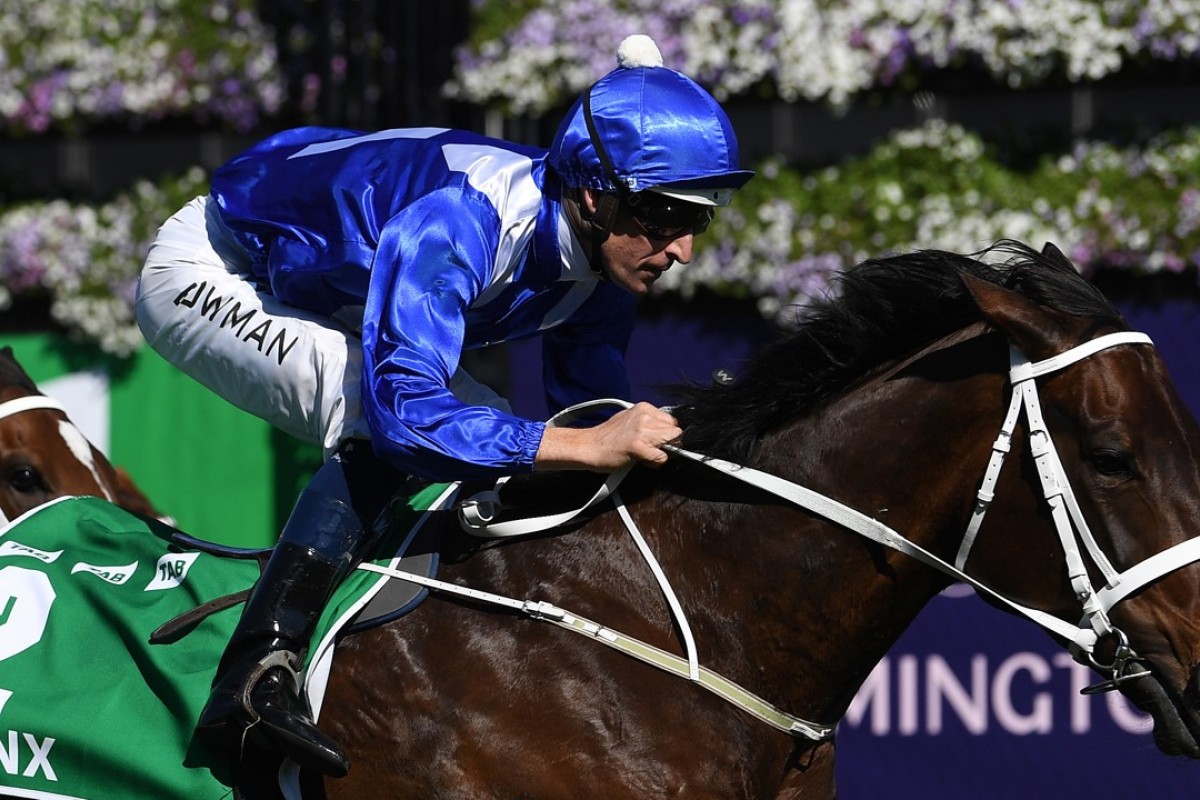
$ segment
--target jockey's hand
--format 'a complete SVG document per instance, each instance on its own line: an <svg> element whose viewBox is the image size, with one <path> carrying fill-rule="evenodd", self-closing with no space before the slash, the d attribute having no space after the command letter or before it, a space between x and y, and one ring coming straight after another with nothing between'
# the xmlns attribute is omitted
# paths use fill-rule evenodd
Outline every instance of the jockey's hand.
<svg viewBox="0 0 1200 800"><path fill-rule="evenodd" d="M546 428L535 461L535 469L590 469L598 471L615 471L638 461L654 466L664 464L669 456L662 446L680 437L682 432L675 418L670 414L648 403L640 402L630 408L617 413L601 424L588 428Z"/></svg>

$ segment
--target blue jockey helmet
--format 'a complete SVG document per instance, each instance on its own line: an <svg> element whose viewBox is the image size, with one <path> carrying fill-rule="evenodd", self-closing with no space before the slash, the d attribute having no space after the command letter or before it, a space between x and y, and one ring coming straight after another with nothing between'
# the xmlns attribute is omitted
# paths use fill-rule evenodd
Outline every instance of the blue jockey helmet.
<svg viewBox="0 0 1200 800"><path fill-rule="evenodd" d="M723 109L707 91L683 74L664 67L656 45L646 36L631 36L622 43L618 56L619 67L592 85L574 104L557 131L547 161L568 186L604 191L655 192L702 205L723 206L731 201L733 190L741 187L755 173L739 168L738 140Z"/></svg>

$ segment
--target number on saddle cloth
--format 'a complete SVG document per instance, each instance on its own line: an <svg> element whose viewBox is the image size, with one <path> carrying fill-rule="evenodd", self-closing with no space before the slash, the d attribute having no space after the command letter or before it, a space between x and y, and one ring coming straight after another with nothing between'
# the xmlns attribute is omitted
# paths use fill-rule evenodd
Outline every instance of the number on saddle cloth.
<svg viewBox="0 0 1200 800"><path fill-rule="evenodd" d="M259 577L262 552L206 544L93 497L74 497L48 503L0 531L0 597L9 619L0 629L0 677L6 725L31 736L35 754L19 771L0 773L0 796L12 791L82 797L110 796L116 786L129 798L222 796L231 779L226 766L191 742L194 723L206 701L216 665L240 615L241 601ZM356 569L332 600L314 640L330 636L335 625L361 627L403 614L420 599L408 584ZM452 515L424 513L435 500L449 496L442 484L401 502L378 561L389 566L433 573L441 525L433 524ZM207 604L210 612L192 618L188 627L151 641L150 632ZM61 709L47 718L46 707ZM96 735L100 729L120 735Z"/></svg>
<svg viewBox="0 0 1200 800"><path fill-rule="evenodd" d="M217 661L238 617L235 613L214 614L188 636L166 647L149 644L148 632L163 621L214 597L233 594L253 584L259 570L253 561L222 559L171 545L170 529L94 497L73 497L45 503L2 531L0 538L0 597L7 597L8 620L0 629L1 678L6 726L36 740L38 756L19 770L0 773L0 795L145 798L221 796L228 781L226 767L192 744L193 724L206 700Z"/></svg>

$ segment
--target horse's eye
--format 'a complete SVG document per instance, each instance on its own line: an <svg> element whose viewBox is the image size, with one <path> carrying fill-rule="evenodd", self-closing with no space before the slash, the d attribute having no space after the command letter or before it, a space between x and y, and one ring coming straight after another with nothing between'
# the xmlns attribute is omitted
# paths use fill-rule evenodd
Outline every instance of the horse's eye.
<svg viewBox="0 0 1200 800"><path fill-rule="evenodd" d="M41 489L43 485L40 473L30 465L19 465L9 469L5 476L7 483L17 491L23 493L29 493Z"/></svg>
<svg viewBox="0 0 1200 800"><path fill-rule="evenodd" d="M1111 449L1101 449L1092 452L1089 457L1093 467L1100 475L1115 478L1132 478L1134 474L1132 459L1127 453Z"/></svg>

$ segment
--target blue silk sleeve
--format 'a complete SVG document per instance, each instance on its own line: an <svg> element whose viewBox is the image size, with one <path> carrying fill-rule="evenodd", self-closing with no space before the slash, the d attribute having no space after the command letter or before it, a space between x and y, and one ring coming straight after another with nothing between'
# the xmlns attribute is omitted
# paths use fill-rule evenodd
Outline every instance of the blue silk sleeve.
<svg viewBox="0 0 1200 800"><path fill-rule="evenodd" d="M377 454L402 470L433 480L488 478L532 469L545 423L522 419L494 409L464 405L447 389L463 347L466 309L487 285L499 237L499 220L489 203L477 195L456 189L442 189L409 205L384 226L372 271L363 327L363 405Z"/></svg>
<svg viewBox="0 0 1200 800"><path fill-rule="evenodd" d="M570 405L599 398L632 399L626 363L626 352L635 322L635 297L609 283L600 283L584 305L564 325L546 332L543 337L543 380L548 406L552 414Z"/></svg>

